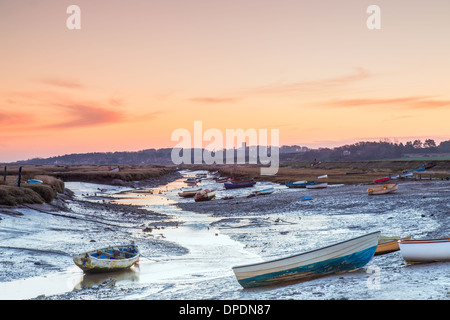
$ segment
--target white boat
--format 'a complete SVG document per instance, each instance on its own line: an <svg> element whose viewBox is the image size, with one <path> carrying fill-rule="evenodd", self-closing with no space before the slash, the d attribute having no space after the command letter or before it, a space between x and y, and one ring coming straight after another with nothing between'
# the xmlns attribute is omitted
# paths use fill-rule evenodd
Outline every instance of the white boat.
<svg viewBox="0 0 450 320"><path fill-rule="evenodd" d="M246 288L251 287L272 285L279 283L295 281L305 281L332 274L354 270L362 267L370 261L374 254L378 244L378 239L380 232L375 232L369 234L311 251L287 257L269 261L233 267L236 278L241 285Z"/></svg>
<svg viewBox="0 0 450 320"><path fill-rule="evenodd" d="M253 191L253 194L258 195L263 195L270 194L274 192L274 188L273 187L269 187L264 189Z"/></svg>
<svg viewBox="0 0 450 320"><path fill-rule="evenodd" d="M137 262L139 261L140 253L138 247L134 244L129 244L127 245L116 246L99 249L97 249L82 253L73 255L73 260L75 264L85 272L90 273L116 271L129 268Z"/></svg>
<svg viewBox="0 0 450 320"><path fill-rule="evenodd" d="M450 261L450 238L444 238L440 239L430 239L414 240L410 240L398 241L401 254L404 260L409 263L420 262Z"/></svg>
<svg viewBox="0 0 450 320"><path fill-rule="evenodd" d="M201 191L201 188L196 188L198 189L183 190L183 191L178 193L179 196L182 197L186 198L189 197L194 197L197 192Z"/></svg>
<svg viewBox="0 0 450 320"><path fill-rule="evenodd" d="M321 189L326 188L328 187L328 183L319 183L321 184L311 185L307 185L306 188L309 189Z"/></svg>

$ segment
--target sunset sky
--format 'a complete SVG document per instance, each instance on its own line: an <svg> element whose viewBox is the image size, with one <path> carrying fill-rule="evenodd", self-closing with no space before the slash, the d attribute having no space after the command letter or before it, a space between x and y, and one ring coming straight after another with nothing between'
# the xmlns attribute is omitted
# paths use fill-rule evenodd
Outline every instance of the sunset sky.
<svg viewBox="0 0 450 320"><path fill-rule="evenodd" d="M341 0L302 1L298 0L0 0L0 162L96 151L134 151L151 148L173 147L177 142L170 141L174 129L183 128L193 131L194 121L201 120L204 129L279 129L280 145L325 146L332 147L360 141L376 141L387 138L396 141L432 138L437 142L450 139L450 0ZM66 27L67 7L74 4L81 8L81 30L71 30ZM366 24L368 6L373 4L381 7L381 30L369 30Z"/></svg>

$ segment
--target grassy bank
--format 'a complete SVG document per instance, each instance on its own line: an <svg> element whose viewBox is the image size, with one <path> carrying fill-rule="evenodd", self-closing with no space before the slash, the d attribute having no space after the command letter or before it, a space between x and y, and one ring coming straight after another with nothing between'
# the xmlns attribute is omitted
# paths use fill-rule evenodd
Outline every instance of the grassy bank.
<svg viewBox="0 0 450 320"><path fill-rule="evenodd" d="M331 184L361 184L370 183L376 179L405 172L419 168L425 165L423 161L406 160L408 161L335 161L323 162L314 167L311 167L311 162L291 162L282 164L275 176L264 176L260 175L260 168L255 165L226 165L204 166L198 165L184 166L185 168L196 169L204 169L212 171L217 171L223 176L234 176L238 178L253 178L258 181L270 181L282 184L295 181L304 180L316 180L317 176L327 175L328 179L325 181ZM432 161L435 165L433 168L417 174L417 179L445 179L450 176L450 161Z"/></svg>
<svg viewBox="0 0 450 320"><path fill-rule="evenodd" d="M5 205L12 206L27 203L37 203L50 202L57 197L57 193L64 193L64 181L77 181L120 185L126 182L139 181L160 177L168 173L173 172L173 166L149 166L151 165L121 166L117 167L89 165L73 165L69 166L55 165L7 165L7 174L6 181L0 175L0 205ZM17 178L20 166L22 169L21 186L17 188ZM33 184L27 183L27 179L35 179L42 180L43 184Z"/></svg>
<svg viewBox="0 0 450 320"><path fill-rule="evenodd" d="M36 175L33 179L38 179L44 182L41 184L29 184L24 179L19 188L17 185L17 177L11 176L7 176L6 181L1 179L0 186L0 205L5 205L12 206L20 204L28 204L50 202L56 198L58 193L64 193L64 182L52 176Z"/></svg>
<svg viewBox="0 0 450 320"><path fill-rule="evenodd" d="M162 176L173 171L174 166L142 165L109 166L105 165L22 165L22 175L25 180L44 175L53 177L63 181L78 181L111 184L122 181L139 181ZM8 174L16 176L20 166L18 165L7 165Z"/></svg>

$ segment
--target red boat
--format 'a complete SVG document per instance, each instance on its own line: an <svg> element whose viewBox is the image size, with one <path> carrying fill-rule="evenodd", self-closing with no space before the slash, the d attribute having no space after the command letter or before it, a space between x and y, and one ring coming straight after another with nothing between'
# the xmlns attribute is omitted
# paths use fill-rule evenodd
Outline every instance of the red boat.
<svg viewBox="0 0 450 320"><path fill-rule="evenodd" d="M373 181L374 184L377 184L390 180L390 177L386 177L384 178L378 179Z"/></svg>

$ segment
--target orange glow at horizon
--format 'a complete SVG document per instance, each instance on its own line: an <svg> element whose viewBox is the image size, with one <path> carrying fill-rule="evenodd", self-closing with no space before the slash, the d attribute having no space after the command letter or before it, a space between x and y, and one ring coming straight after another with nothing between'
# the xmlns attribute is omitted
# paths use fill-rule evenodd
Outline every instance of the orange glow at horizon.
<svg viewBox="0 0 450 320"><path fill-rule="evenodd" d="M194 121L202 121L204 129L279 129L280 145L331 146L387 138L405 141L421 137L441 141L450 139L450 40L446 32L450 29L450 21L445 13L450 11L450 2L439 0L428 3L421 1L376 1L381 8L382 30L368 30L366 25L368 1L351 0L344 3L329 1L321 4L295 0L231 1L216 2L195 0L175 4L164 0L102 1L75 0L81 11L81 30L68 30L66 25L68 1L4 1L0 3L0 37L2 41L0 91L0 163L73 153L117 151L134 151L151 148L173 147L177 142L170 140L172 131L181 128L193 131Z"/></svg>

